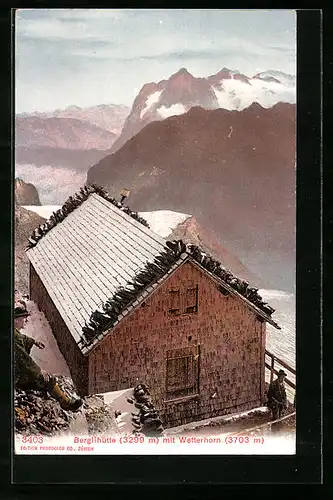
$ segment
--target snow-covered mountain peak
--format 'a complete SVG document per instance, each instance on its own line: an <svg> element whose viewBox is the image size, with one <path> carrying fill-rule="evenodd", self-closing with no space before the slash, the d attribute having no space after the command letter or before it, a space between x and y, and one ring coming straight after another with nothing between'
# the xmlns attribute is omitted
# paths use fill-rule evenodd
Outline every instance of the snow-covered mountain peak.
<svg viewBox="0 0 333 500"><path fill-rule="evenodd" d="M223 108L229 110L242 110L248 107L254 102L258 102L261 106L266 108L271 107L279 102L295 103L296 97L296 82L295 77L276 70L270 70L258 73L251 78L238 71L223 67L220 71L205 78L193 76L186 68L182 68L165 80L147 83L143 86L133 103L132 109L125 123L121 134L113 145L111 151L115 152L128 140L135 135L150 122L163 120L171 116L183 114L193 107L199 106L205 109Z"/></svg>

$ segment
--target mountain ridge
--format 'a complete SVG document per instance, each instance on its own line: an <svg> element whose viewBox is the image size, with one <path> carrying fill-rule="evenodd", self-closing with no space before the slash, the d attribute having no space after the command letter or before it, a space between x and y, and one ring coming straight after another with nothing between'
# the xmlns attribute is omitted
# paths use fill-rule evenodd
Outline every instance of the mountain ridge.
<svg viewBox="0 0 333 500"><path fill-rule="evenodd" d="M224 68L216 73L207 77L194 77L186 68L182 68L167 79L157 82L148 82L143 86L134 100L130 113L126 119L121 133L111 147L111 152L117 151L128 140L135 135L150 122L164 119L170 116L183 114L194 106L200 106L206 109L214 109L221 108L231 110L243 110L254 102L258 102L264 107L270 107L279 102L296 103L295 77L275 70L261 72L249 77L239 72Z"/></svg>
<svg viewBox="0 0 333 500"><path fill-rule="evenodd" d="M91 149L104 150L109 150L116 138L115 134L90 123L75 118L53 117L44 118L33 116L31 117L16 117L15 124L15 139L16 147L47 147L67 149L87 150Z"/></svg>
<svg viewBox="0 0 333 500"><path fill-rule="evenodd" d="M123 124L130 110L130 108L124 105L110 104L101 104L94 106L82 107L74 105L69 106L65 108L46 111L35 111L19 113L16 116L20 118L34 117L45 118L59 117L64 118L72 118L87 122L91 124L118 135L120 134Z"/></svg>

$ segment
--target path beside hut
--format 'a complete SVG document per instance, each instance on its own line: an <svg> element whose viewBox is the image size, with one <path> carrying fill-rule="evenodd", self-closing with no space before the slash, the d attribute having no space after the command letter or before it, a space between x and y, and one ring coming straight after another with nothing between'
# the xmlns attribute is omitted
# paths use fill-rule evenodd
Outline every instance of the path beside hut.
<svg viewBox="0 0 333 500"><path fill-rule="evenodd" d="M181 426L168 429L165 430L165 435L188 435L215 436L228 433L239 433L249 430L252 430L248 434L245 432L244 435L267 435L271 434L271 425L254 429L255 426L261 426L272 421L271 413L266 406L237 414L213 418L195 422ZM295 434L295 415L283 421L279 425L279 433ZM285 411L284 416L290 415L296 411L290 403L288 409Z"/></svg>

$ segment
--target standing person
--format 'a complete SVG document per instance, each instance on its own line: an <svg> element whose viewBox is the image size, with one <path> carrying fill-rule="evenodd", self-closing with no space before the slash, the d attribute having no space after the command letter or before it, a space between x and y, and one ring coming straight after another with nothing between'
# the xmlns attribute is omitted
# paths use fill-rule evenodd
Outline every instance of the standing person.
<svg viewBox="0 0 333 500"><path fill-rule="evenodd" d="M29 315L25 305L20 305L14 308L14 382L15 386L24 390L31 390L48 391L50 395L58 401L62 409L66 410L77 411L83 403L82 399L67 396L58 385L55 377L39 367L31 357L30 352L33 346L35 346L40 349L44 349L45 345L41 342L36 340L21 333L20 331L24 326Z"/></svg>
<svg viewBox="0 0 333 500"><path fill-rule="evenodd" d="M283 412L287 407L287 397L284 382L284 380L287 375L283 370L279 370L277 379L271 382L268 391L267 396L268 400L267 405L272 413L273 420L276 420L282 416ZM278 429L275 427L276 431Z"/></svg>

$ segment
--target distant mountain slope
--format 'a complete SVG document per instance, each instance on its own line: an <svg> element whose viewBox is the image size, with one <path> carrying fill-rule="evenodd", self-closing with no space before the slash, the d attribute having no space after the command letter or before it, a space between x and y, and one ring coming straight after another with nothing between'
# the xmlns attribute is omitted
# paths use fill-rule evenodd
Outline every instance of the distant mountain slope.
<svg viewBox="0 0 333 500"><path fill-rule="evenodd" d="M24 117L29 117L34 116L42 118L49 118L53 117L64 118L72 118L87 122L112 133L119 136L125 120L130 110L127 106L111 104L102 104L100 105L87 107L71 106L64 109L57 109L53 111L45 112L40 112L22 113L17 116Z"/></svg>
<svg viewBox="0 0 333 500"><path fill-rule="evenodd" d="M206 78L196 78L183 67L168 79L157 83L151 82L144 85L135 99L131 111L124 124L122 132L112 147L112 152L116 151L128 140L135 135L150 122L164 119L170 116L179 115L188 111L191 107L200 106L206 109L212 109L221 108L231 110L241 110L256 102L265 107L270 107L279 102L286 102L295 103L296 97L296 80L294 76L277 71L268 71L256 74L252 78L235 71L225 68L217 73Z"/></svg>
<svg viewBox="0 0 333 500"><path fill-rule="evenodd" d="M45 165L57 167L67 168L79 171L86 171L91 166L106 156L109 152L94 149L88 150L83 150L63 148L43 147L16 147L15 152L15 157L16 165L26 165L45 166Z"/></svg>
<svg viewBox="0 0 333 500"><path fill-rule="evenodd" d="M119 150L103 159L88 171L87 180L104 186L113 194L117 195L124 186L131 190L129 203L136 211L149 211L167 208L174 211L193 214L200 224L214 231L228 247L242 258L251 253L258 267L264 266L267 273L278 277L279 272L288 282L294 280L293 272L295 245L296 132L295 105L280 103L266 110L256 103L241 111L230 111L222 109L208 110L196 107L184 114L149 124ZM282 262L289 262L286 272L281 273ZM272 286L279 287L283 285L279 278Z"/></svg>
<svg viewBox="0 0 333 500"><path fill-rule="evenodd" d="M91 149L104 150L109 150L117 136L113 133L84 121L72 118L55 117L47 118L34 116L30 117L16 117L15 124L15 142L16 146L31 147L45 147L80 150L87 150Z"/></svg>

